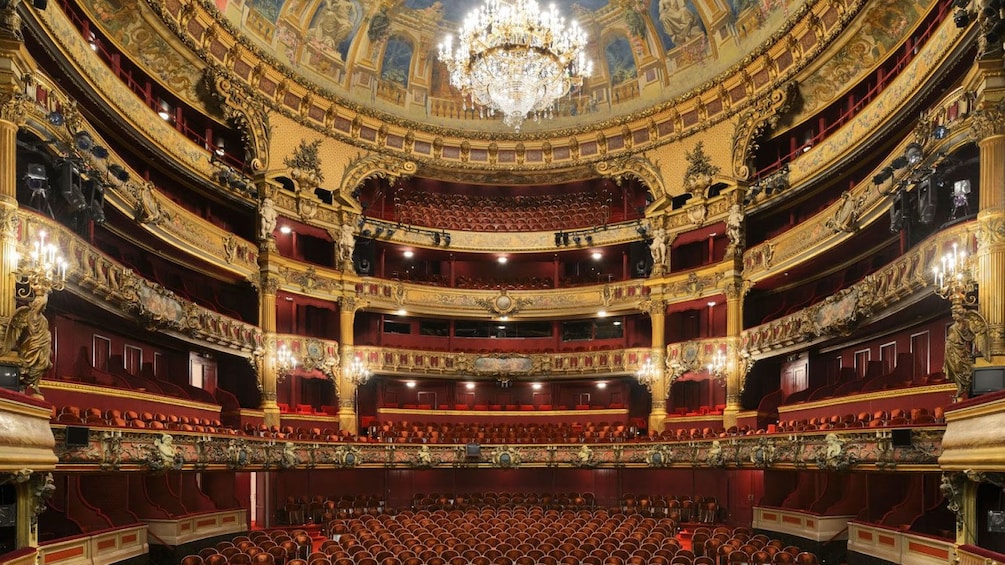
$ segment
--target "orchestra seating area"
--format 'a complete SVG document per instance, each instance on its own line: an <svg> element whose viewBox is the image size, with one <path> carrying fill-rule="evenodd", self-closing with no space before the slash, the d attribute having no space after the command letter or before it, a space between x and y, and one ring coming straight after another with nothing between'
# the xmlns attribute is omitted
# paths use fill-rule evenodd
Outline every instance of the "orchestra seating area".
<svg viewBox="0 0 1005 565"><path fill-rule="evenodd" d="M326 541L312 543L305 530L252 531L185 557L180 565L250 565L440 565L708 565L792 563L810 565L820 563L815 555L763 534L755 534L748 528L700 527L678 536L678 522L672 518L648 516L618 509L558 509L535 505L460 509L408 510L384 513L366 513L352 518L339 518L325 522ZM655 496L638 500L658 500Z"/></svg>

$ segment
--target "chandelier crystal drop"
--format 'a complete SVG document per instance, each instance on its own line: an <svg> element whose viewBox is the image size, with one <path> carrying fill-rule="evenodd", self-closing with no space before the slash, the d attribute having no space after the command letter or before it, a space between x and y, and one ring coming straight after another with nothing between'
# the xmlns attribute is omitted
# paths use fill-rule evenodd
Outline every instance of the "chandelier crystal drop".
<svg viewBox="0 0 1005 565"><path fill-rule="evenodd" d="M576 22L566 23L553 5L543 12L535 0L487 0L486 4L469 14L460 29L456 44L449 35L439 47L439 58L447 65L451 84L460 90L463 97L491 113L501 112L505 124L518 130L528 116L549 117L557 100L579 86L592 71L592 63L584 56L588 37Z"/></svg>

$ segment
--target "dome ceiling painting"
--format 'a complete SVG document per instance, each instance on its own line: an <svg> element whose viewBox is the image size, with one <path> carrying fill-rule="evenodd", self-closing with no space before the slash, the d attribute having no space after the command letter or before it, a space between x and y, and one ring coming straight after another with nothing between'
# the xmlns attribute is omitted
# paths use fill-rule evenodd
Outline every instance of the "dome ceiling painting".
<svg viewBox="0 0 1005 565"><path fill-rule="evenodd" d="M445 66L436 59L437 46L449 34L455 34L460 22L481 3L473 0L214 0L221 13L252 41L272 52L278 60L323 87L350 100L413 120L457 127L507 131L499 118L488 119L476 110L465 109L459 92L449 84ZM589 35L588 56L594 61L594 71L581 88L560 100L558 114L547 123L548 128L580 125L627 115L682 95L728 69L764 44L806 0L557 0L560 13L580 23ZM528 122L526 130L545 127Z"/></svg>

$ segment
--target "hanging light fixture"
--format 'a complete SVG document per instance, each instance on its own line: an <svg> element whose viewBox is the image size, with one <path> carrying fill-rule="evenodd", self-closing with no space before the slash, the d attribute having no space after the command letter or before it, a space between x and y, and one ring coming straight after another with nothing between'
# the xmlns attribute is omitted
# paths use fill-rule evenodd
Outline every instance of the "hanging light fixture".
<svg viewBox="0 0 1005 565"><path fill-rule="evenodd" d="M466 102L486 110L491 115L501 111L505 124L519 130L524 120L531 115L538 119L550 117L557 99L579 86L592 70L592 62L585 57L586 34L575 21L567 26L554 5L542 12L535 0L487 0L486 4L469 14L459 31L457 45L449 35L439 47L439 58L447 65L451 84L460 90Z"/></svg>

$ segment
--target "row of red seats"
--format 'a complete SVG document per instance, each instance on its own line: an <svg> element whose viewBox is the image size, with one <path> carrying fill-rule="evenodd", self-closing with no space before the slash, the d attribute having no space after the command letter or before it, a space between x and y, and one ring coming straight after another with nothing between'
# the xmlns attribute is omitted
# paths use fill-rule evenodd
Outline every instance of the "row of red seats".
<svg viewBox="0 0 1005 565"><path fill-rule="evenodd" d="M308 414L321 415L336 416L338 412L338 407L333 405L323 405L316 408L309 404L299 404L292 406L286 403L277 403L281 413L291 413Z"/></svg>
<svg viewBox="0 0 1005 565"><path fill-rule="evenodd" d="M541 404L455 404L451 405L445 404L439 404L436 408L431 404L396 403L392 402L384 402L380 407L385 408L435 411L436 410L464 410L487 411L529 412L536 411L569 410L569 406L563 405ZM611 403L605 406L581 404L573 405L574 410L592 410L615 409L623 410L627 408L624 403Z"/></svg>
<svg viewBox="0 0 1005 565"><path fill-rule="evenodd" d="M74 406L63 406L58 409L54 407L52 419L55 423L74 425L125 427L144 429L188 431L237 435L237 430L222 424L218 418L204 418L128 410L88 408L84 409Z"/></svg>

